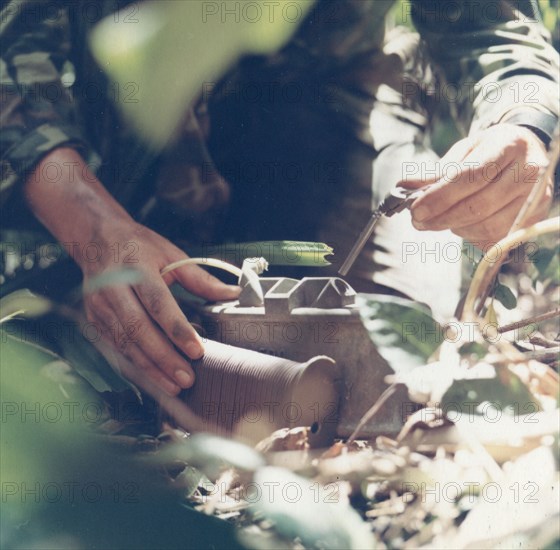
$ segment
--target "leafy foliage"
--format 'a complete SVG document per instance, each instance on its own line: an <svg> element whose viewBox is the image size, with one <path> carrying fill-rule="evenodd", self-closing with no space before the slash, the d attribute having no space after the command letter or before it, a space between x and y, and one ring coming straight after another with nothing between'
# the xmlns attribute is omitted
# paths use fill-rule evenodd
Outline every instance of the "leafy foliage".
<svg viewBox="0 0 560 550"><path fill-rule="evenodd" d="M35 547L80 548L198 548L216 544L237 548L227 524L201 515L186 507L177 504L180 493L153 469L137 461L130 451L108 438L93 433L92 429L106 418L106 409L99 395L65 363L53 357L52 353L13 338L1 330L2 350L0 359L2 418L0 438L2 459L1 480L3 490L1 544L3 548L21 549Z"/></svg>
<svg viewBox="0 0 560 550"><path fill-rule="evenodd" d="M411 301L395 297L379 295L359 295L358 302L363 322L379 352L397 373L409 370L415 366L424 365L442 342L442 328L432 317L428 309Z"/></svg>

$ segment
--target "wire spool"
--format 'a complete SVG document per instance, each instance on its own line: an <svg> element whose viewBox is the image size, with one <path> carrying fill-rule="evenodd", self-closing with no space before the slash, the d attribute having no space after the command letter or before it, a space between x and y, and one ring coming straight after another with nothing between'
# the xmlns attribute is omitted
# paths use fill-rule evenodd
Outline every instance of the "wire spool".
<svg viewBox="0 0 560 550"><path fill-rule="evenodd" d="M192 363L197 378L193 387L183 392L182 398L186 405L201 418L204 430L210 432L223 431L250 442L257 442L277 429L304 426L310 428L310 445L315 446L327 446L334 437L338 420L339 388L340 373L334 361L326 356L317 356L304 363L299 363L280 358L211 341L205 341L205 356Z"/></svg>

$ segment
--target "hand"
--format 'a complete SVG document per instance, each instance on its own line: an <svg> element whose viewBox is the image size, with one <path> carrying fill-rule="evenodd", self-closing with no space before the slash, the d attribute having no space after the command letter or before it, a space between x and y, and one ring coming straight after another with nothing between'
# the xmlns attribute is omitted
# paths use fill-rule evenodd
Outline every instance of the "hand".
<svg viewBox="0 0 560 550"><path fill-rule="evenodd" d="M47 155L25 183L24 190L28 203L37 216L61 242L71 245L68 251L83 270L85 289L95 277L124 268L137 270L139 279L129 284L108 285L98 291L85 294L84 302L88 320L98 325L102 332L103 340L126 357L138 371L131 378L149 391L151 383L172 396L193 384L194 374L186 358L197 359L204 353L201 340L180 309L168 288L173 281L197 295L212 300L235 299L240 291L239 287L226 285L197 266L185 266L162 277L160 271L169 264L187 257L184 253L164 238L145 227L135 223L88 169L82 158L72 149L60 148ZM62 177L55 179L46 177L48 165L57 164ZM73 212L66 216L60 212Z"/></svg>
<svg viewBox="0 0 560 550"><path fill-rule="evenodd" d="M198 266L190 265L177 269L162 277L159 272L169 264L188 257L183 252L161 236L138 224L131 223L112 227L104 227L103 234L112 236L98 241L100 252L96 261L90 263L84 257L79 262L83 270L85 290L91 280L102 274L118 269L131 268L139 273L138 281L124 287L120 284L115 286L109 285L91 294L85 293L84 304L88 321L95 323L102 331L103 339L127 358L144 373L149 380L171 395L176 395L181 389L190 387L194 381L194 374L187 360L177 350L194 360L200 358L205 351L200 338L180 309L168 288L171 283L176 282L195 294L210 300L220 300L235 299L239 293L239 287L226 285Z"/></svg>
<svg viewBox="0 0 560 550"><path fill-rule="evenodd" d="M407 188L419 188L429 184L434 184L426 193L415 201L411 208L413 224L418 230L441 230L448 229L483 249L506 236L523 204L537 181L539 169L548 163L545 146L533 132L525 128L508 124L500 124L456 143L440 161L438 177L409 179L398 184ZM545 195L530 219L526 220L525 225L530 225L546 217L553 197L552 181L548 181Z"/></svg>

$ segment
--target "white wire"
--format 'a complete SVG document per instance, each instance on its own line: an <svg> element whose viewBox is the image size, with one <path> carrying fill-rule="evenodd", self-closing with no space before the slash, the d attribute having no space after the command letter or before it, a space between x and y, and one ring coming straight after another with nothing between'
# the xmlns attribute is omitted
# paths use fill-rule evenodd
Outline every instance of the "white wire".
<svg viewBox="0 0 560 550"><path fill-rule="evenodd" d="M170 272L186 265L196 265L209 266L222 269L238 277L240 277L242 273L241 269L233 265L218 259L210 258L187 258L170 264L161 270L161 275L163 276Z"/></svg>

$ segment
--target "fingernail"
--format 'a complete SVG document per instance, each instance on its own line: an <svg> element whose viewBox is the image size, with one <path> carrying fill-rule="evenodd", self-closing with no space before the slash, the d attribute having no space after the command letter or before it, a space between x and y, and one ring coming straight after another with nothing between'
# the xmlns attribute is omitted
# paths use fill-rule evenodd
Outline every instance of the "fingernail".
<svg viewBox="0 0 560 550"><path fill-rule="evenodd" d="M183 370L178 370L174 372L174 377L179 384L182 388L187 388L193 385L193 380L192 376L185 371Z"/></svg>
<svg viewBox="0 0 560 550"><path fill-rule="evenodd" d="M202 345L200 343L196 342L191 342L186 345L186 352L189 357L194 360L202 357L204 353L204 349Z"/></svg>
<svg viewBox="0 0 560 550"><path fill-rule="evenodd" d="M427 207L423 206L420 206L412 210L412 214L415 221L423 221L429 217L430 215L430 211Z"/></svg>

